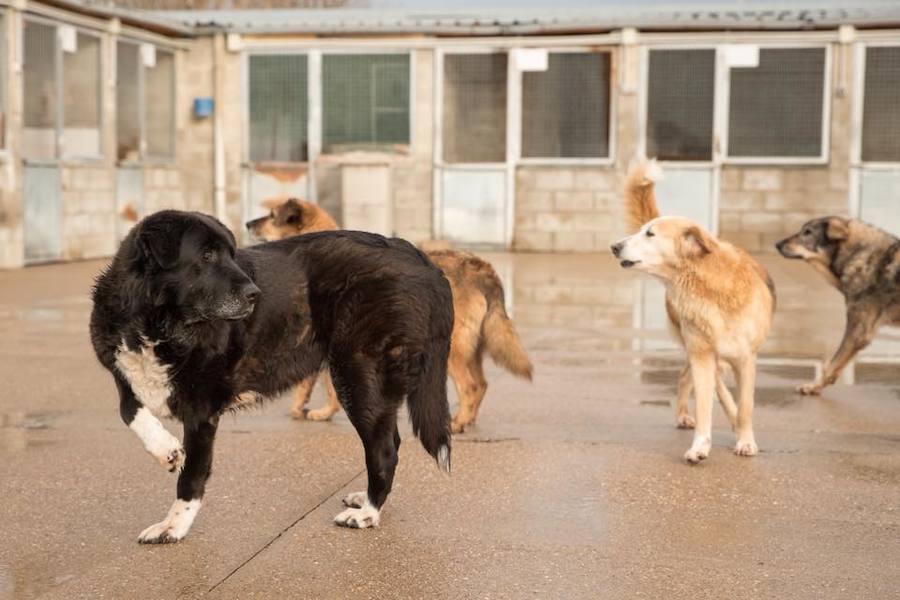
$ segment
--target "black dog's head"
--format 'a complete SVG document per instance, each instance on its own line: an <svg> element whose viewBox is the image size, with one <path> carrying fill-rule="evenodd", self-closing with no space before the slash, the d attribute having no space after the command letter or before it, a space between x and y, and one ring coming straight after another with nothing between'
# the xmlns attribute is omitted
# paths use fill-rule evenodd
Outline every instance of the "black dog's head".
<svg viewBox="0 0 900 600"><path fill-rule="evenodd" d="M849 237L849 220L839 217L832 216L811 220L804 224L800 231L776 243L776 248L785 258L794 259L802 259L810 262L829 263L836 249Z"/></svg>
<svg viewBox="0 0 900 600"><path fill-rule="evenodd" d="M248 317L252 313L261 291L235 261L236 242L230 231L214 218L203 214L167 210L150 215L136 226L123 242L122 251L128 269L136 278L145 292L144 298L157 307L168 307L177 311L185 323L192 323L217 320L238 320Z"/></svg>

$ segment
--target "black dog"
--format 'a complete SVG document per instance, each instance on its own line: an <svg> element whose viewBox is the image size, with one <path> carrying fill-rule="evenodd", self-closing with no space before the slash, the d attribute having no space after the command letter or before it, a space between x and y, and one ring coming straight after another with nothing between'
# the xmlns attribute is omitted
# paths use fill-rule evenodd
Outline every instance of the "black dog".
<svg viewBox="0 0 900 600"><path fill-rule="evenodd" d="M446 396L446 369L453 319L452 293L440 270L408 242L360 232L321 232L236 251L234 236L216 219L197 213L163 211L147 217L130 231L108 269L100 275L94 289L90 336L99 361L112 373L119 392L121 416L153 456L170 471L178 471L177 498L165 520L141 532L140 543L175 542L186 535L198 510L211 467L213 443L220 414L238 404L237 396L272 397L328 365L340 399L364 446L368 478L368 492L352 494L343 500L349 508L336 517L337 524L361 528L378 525L381 508L391 488L400 441L395 414L406 396L414 433L443 470L450 471L449 411ZM184 423L184 446L164 429L157 417L171 415Z"/></svg>

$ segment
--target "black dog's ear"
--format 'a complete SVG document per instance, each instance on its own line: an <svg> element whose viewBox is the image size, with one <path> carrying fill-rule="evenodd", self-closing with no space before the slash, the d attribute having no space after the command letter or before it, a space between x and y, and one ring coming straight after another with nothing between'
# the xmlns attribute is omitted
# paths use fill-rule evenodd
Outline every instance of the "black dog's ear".
<svg viewBox="0 0 900 600"><path fill-rule="evenodd" d="M144 222L137 236L137 243L140 255L146 261L151 261L163 270L173 268L178 261L180 250L180 240L171 229L164 226L149 226Z"/></svg>
<svg viewBox="0 0 900 600"><path fill-rule="evenodd" d="M282 205L281 210L285 222L291 225L298 226L302 224L302 207L297 199L293 198L290 198Z"/></svg>

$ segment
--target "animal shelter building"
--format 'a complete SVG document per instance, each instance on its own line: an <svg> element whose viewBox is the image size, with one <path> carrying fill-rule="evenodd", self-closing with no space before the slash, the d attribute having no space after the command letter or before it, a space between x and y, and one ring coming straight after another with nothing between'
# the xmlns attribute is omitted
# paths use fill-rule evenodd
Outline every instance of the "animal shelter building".
<svg viewBox="0 0 900 600"><path fill-rule="evenodd" d="M702 11L622 8L486 10L479 12L344 9L129 11L73 0L3 2L0 30L0 267L110 255L136 217L167 207L212 212L239 233L243 222L262 213L261 200L285 194L318 202L345 228L372 230L421 242L441 239L460 246L546 252L601 252L624 233L619 194L627 166L637 156L658 157L666 173L657 191L663 212L691 217L719 235L756 252L771 252L773 243L811 218L825 214L851 214L900 233L900 4L870 0L849 4L823 0L821 9L705 7Z"/></svg>

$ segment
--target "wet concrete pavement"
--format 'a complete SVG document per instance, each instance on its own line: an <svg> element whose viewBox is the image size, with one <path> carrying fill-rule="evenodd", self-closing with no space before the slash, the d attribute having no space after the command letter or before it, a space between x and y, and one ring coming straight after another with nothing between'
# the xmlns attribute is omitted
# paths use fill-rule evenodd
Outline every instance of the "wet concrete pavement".
<svg viewBox="0 0 900 600"><path fill-rule="evenodd" d="M692 434L674 428L674 383L682 358L665 335L658 288L617 267L609 256L487 255L506 277L510 304L537 371L532 385L488 365L490 387L477 426L454 440L452 477L442 477L406 427L395 486L377 530L346 530L330 524L345 493L365 488L362 449L343 413L327 424L291 421L288 398L223 421L205 505L186 540L173 546L145 547L134 542L139 531L163 517L174 495L175 478L158 467L119 419L113 381L96 363L87 340L88 290L100 261L0 272L0 508L0 597L72 597L531 598L890 598L900 589L900 441L900 338L886 330L855 371L855 384L830 387L822 398L799 398L791 389L808 378L841 336L842 300L803 265L765 258L779 289L779 312L760 367L755 430L762 454L749 460L731 455L732 435L717 408L712 456L697 468L681 463Z"/></svg>

